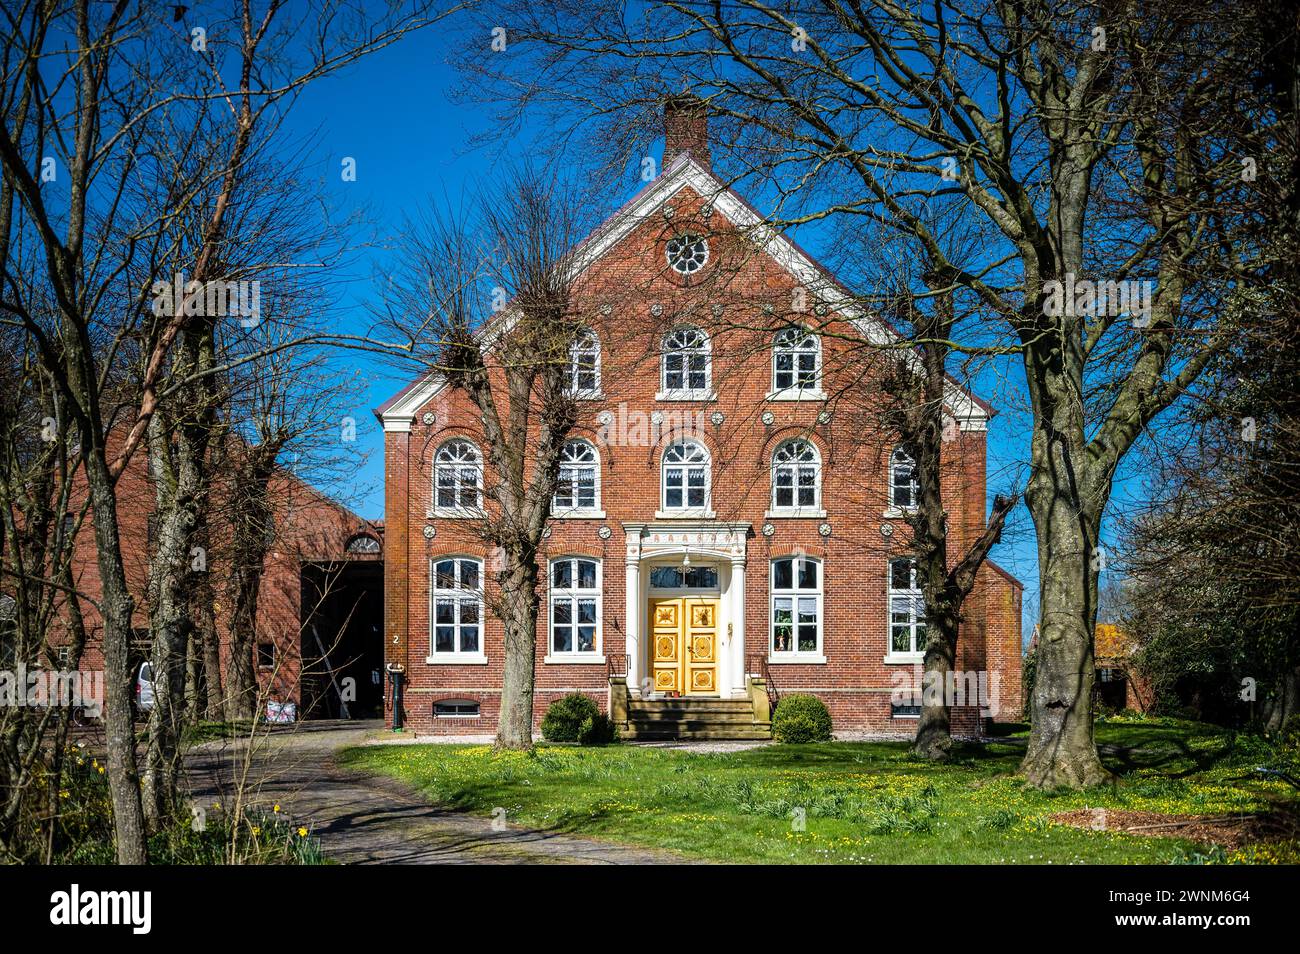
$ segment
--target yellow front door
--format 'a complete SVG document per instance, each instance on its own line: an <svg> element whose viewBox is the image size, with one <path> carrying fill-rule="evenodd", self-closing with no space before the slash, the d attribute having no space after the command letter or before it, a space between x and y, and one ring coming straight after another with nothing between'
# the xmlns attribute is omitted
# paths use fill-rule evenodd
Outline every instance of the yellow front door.
<svg viewBox="0 0 1300 954"><path fill-rule="evenodd" d="M652 664L654 688L658 693L717 694L718 642L718 599L686 597L671 599L654 599L650 604L653 655Z"/></svg>

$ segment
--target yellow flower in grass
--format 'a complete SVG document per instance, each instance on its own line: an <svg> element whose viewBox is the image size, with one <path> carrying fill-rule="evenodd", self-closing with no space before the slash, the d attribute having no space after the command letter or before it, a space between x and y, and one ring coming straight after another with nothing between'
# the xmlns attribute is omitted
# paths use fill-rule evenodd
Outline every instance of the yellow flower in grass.
<svg viewBox="0 0 1300 954"><path fill-rule="evenodd" d="M300 838L305 838L308 834L308 830L304 827L300 827L296 830Z"/></svg>
<svg viewBox="0 0 1300 954"><path fill-rule="evenodd" d="M278 803L273 806L273 812L277 814L281 812L281 807Z"/></svg>
<svg viewBox="0 0 1300 954"><path fill-rule="evenodd" d="M104 766L98 766L96 770L98 774L104 774L105 770Z"/></svg>

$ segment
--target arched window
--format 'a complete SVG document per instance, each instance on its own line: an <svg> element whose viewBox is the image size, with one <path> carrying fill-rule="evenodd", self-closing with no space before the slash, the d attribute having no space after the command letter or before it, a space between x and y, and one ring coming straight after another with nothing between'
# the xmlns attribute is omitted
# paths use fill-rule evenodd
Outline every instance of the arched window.
<svg viewBox="0 0 1300 954"><path fill-rule="evenodd" d="M710 459L705 447L694 441L686 440L671 444L663 454L661 479L662 491L662 507L663 511L707 510L709 506L710 490Z"/></svg>
<svg viewBox="0 0 1300 954"><path fill-rule="evenodd" d="M571 396L582 398L597 397L600 392L600 349L599 340L595 333L588 329L582 329L576 336L569 349L568 390Z"/></svg>
<svg viewBox="0 0 1300 954"><path fill-rule="evenodd" d="M482 562L474 558L450 557L431 561L431 644L430 661L435 662L458 656L482 656Z"/></svg>
<svg viewBox="0 0 1300 954"><path fill-rule="evenodd" d="M822 577L820 561L801 556L776 559L772 562L771 593L771 653L776 656L818 656L822 650Z"/></svg>
<svg viewBox="0 0 1300 954"><path fill-rule="evenodd" d="M569 440L564 446L561 453L558 480L552 504L552 513L562 515L585 511L597 511L600 506L600 477L598 456L592 444L585 440Z"/></svg>
<svg viewBox="0 0 1300 954"><path fill-rule="evenodd" d="M820 345L818 337L803 327L790 327L779 332L774 340L773 359L773 388L775 392L800 391L815 391L819 389L820 367Z"/></svg>
<svg viewBox="0 0 1300 954"><path fill-rule="evenodd" d="M708 336L700 329L691 325L674 330L664 337L662 347L661 397L680 398L702 397L708 393L711 387L711 350Z"/></svg>
<svg viewBox="0 0 1300 954"><path fill-rule="evenodd" d="M915 561L905 558L892 560L889 565L890 654L915 656L924 652L925 629L924 622L925 609Z"/></svg>
<svg viewBox="0 0 1300 954"><path fill-rule="evenodd" d="M796 439L781 444L773 455L772 492L772 510L779 511L815 510L820 507L821 489L821 470L819 456L815 447L808 440Z"/></svg>
<svg viewBox="0 0 1300 954"><path fill-rule="evenodd" d="M550 631L549 655L563 657L599 654L600 648L601 591L600 561L587 558L564 557L551 562L549 627Z"/></svg>
<svg viewBox="0 0 1300 954"><path fill-rule="evenodd" d="M916 507L919 495L919 483L917 477L915 460L905 447L897 447L890 458L890 503L893 508L906 509Z"/></svg>
<svg viewBox="0 0 1300 954"><path fill-rule="evenodd" d="M483 473L481 455L473 443L464 439L453 439L443 444L438 450L435 457L435 510L445 512L476 510L481 508L482 477Z"/></svg>
<svg viewBox="0 0 1300 954"><path fill-rule="evenodd" d="M345 552L352 554L377 554L381 552L381 544L377 538L367 533L358 533L348 539L345 545Z"/></svg>

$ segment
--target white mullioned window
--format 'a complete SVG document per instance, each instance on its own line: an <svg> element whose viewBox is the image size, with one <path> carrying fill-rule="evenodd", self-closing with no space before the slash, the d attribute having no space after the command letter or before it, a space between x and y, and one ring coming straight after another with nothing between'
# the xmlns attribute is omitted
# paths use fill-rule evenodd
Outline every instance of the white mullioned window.
<svg viewBox="0 0 1300 954"><path fill-rule="evenodd" d="M553 499L552 512L558 514L598 510L600 506L600 471L598 455L593 445L585 440L577 439L566 442L561 452L557 485Z"/></svg>
<svg viewBox="0 0 1300 954"><path fill-rule="evenodd" d="M774 392L799 391L816 391L820 389L821 351L819 338L805 328L796 326L784 329L775 336L773 351L773 388Z"/></svg>
<svg viewBox="0 0 1300 954"><path fill-rule="evenodd" d="M703 395L709 393L711 386L711 345L708 336L700 329L693 326L686 326L674 330L664 337L662 347L661 392L666 395L680 396Z"/></svg>
<svg viewBox="0 0 1300 954"><path fill-rule="evenodd" d="M580 557L563 557L550 562L549 654L555 656L596 655L600 652L601 638L601 577L599 560Z"/></svg>
<svg viewBox="0 0 1300 954"><path fill-rule="evenodd" d="M694 510L707 510L710 504L710 457L704 446L693 440L684 440L671 444L663 453L661 478L662 494L662 510L667 511Z"/></svg>
<svg viewBox="0 0 1300 954"><path fill-rule="evenodd" d="M772 485L772 507L774 511L816 510L820 507L821 493L821 469L819 453L811 442L800 438L782 443L773 454Z"/></svg>
<svg viewBox="0 0 1300 954"><path fill-rule="evenodd" d="M481 453L471 441L461 438L446 441L436 452L434 470L434 506L437 511L454 511L479 510L482 504L483 467Z"/></svg>
<svg viewBox="0 0 1300 954"><path fill-rule="evenodd" d="M890 460L890 503L893 508L902 510L916 507L919 495L919 484L915 460L907 448L900 446L893 451Z"/></svg>
<svg viewBox="0 0 1300 954"><path fill-rule="evenodd" d="M431 560L431 658L459 656L482 656L482 634L483 579L481 560L469 557L446 557Z"/></svg>
<svg viewBox="0 0 1300 954"><path fill-rule="evenodd" d="M568 386L568 393L575 397L597 397L600 393L600 346L598 336L589 329L582 329L576 336L569 349Z"/></svg>
<svg viewBox="0 0 1300 954"><path fill-rule="evenodd" d="M772 560L771 568L770 607L771 631L771 653L774 657L787 656L813 656L822 654L822 566L820 561L808 557L796 556Z"/></svg>
<svg viewBox="0 0 1300 954"><path fill-rule="evenodd" d="M890 561L889 569L890 655L916 655L924 652L925 634L925 607L915 560L903 558Z"/></svg>

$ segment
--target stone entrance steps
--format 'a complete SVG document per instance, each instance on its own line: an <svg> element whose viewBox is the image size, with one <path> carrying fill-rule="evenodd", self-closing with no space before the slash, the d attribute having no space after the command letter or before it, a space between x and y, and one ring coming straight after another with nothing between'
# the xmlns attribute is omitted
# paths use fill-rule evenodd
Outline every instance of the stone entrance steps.
<svg viewBox="0 0 1300 954"><path fill-rule="evenodd" d="M767 740L771 738L770 722L756 722L753 702L749 699L727 699L684 697L649 700L629 699L627 728L621 731L621 737L628 741L749 740Z"/></svg>

